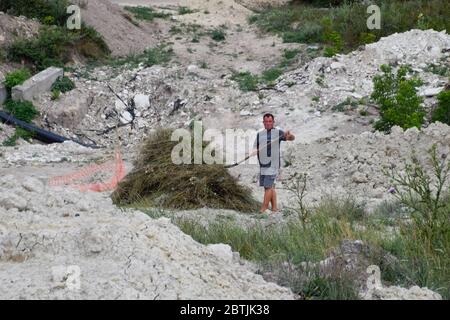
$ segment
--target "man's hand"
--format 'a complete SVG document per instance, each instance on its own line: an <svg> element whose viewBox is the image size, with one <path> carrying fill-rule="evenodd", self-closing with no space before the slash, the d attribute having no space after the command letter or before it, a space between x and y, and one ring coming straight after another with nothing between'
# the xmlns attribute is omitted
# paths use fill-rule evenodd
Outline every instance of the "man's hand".
<svg viewBox="0 0 450 320"><path fill-rule="evenodd" d="M291 141L295 140L295 135L294 135L288 130L286 131L285 132L285 137L287 141Z"/></svg>

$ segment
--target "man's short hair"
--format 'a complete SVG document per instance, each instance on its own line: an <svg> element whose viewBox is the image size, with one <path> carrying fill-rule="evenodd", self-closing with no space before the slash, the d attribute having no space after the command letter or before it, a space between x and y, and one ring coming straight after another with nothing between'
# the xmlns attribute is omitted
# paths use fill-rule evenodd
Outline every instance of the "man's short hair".
<svg viewBox="0 0 450 320"><path fill-rule="evenodd" d="M273 114L269 113L265 113L263 116L263 119L267 117L271 117L273 121L274 119L274 118Z"/></svg>

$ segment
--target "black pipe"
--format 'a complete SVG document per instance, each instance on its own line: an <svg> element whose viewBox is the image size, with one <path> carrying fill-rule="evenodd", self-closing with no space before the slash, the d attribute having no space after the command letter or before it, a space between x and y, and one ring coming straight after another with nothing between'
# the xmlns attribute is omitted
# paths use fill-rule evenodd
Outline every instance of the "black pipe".
<svg viewBox="0 0 450 320"><path fill-rule="evenodd" d="M74 139L67 138L37 127L34 125L18 119L5 112L0 111L0 120L3 120L4 122L12 124L21 128L29 131L33 133L33 137L43 142L48 143L61 143L65 141L72 141L83 146L91 148L102 148L94 144L86 144L78 140Z"/></svg>

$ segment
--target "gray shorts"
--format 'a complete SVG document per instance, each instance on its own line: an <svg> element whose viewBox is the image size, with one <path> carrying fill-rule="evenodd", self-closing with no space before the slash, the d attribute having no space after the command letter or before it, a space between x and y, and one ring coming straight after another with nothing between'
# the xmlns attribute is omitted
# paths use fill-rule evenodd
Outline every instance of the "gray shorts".
<svg viewBox="0 0 450 320"><path fill-rule="evenodd" d="M276 175L262 175L260 174L259 178L260 186L266 188L271 188L275 186Z"/></svg>

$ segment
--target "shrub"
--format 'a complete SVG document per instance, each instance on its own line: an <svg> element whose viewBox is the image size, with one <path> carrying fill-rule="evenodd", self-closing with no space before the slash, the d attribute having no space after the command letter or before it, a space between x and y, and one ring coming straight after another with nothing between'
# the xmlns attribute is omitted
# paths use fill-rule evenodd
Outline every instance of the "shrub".
<svg viewBox="0 0 450 320"><path fill-rule="evenodd" d="M31 73L28 69L22 68L7 74L6 73L5 80L5 86L10 94L11 90L14 86L23 84L25 81L31 77Z"/></svg>
<svg viewBox="0 0 450 320"><path fill-rule="evenodd" d="M68 16L66 9L69 5L69 0L2 0L0 3L0 11L8 12L13 15L23 15L29 18L36 18L45 24L56 24L60 26L64 26Z"/></svg>
<svg viewBox="0 0 450 320"><path fill-rule="evenodd" d="M38 112L32 103L28 101L14 101L10 99L9 99L5 102L4 107L4 109L9 113L18 119L27 122L31 122L38 114Z"/></svg>
<svg viewBox="0 0 450 320"><path fill-rule="evenodd" d="M34 133L24 129L17 127L14 134L3 142L3 146L15 146L18 139L21 138L27 141L34 137Z"/></svg>
<svg viewBox="0 0 450 320"><path fill-rule="evenodd" d="M300 27L296 30L284 32L282 36L283 42L288 43L307 43L320 42L322 38L322 29L323 29L321 25L315 23L311 23Z"/></svg>
<svg viewBox="0 0 450 320"><path fill-rule="evenodd" d="M71 31L61 27L51 26L42 26L37 37L32 39L19 39L12 43L8 50L8 57L10 60L20 62L24 60L34 65L37 70L42 70L48 67L53 66L63 67L65 63L70 62L73 52L77 52L82 56L92 59L101 59L110 53L106 44L98 33L92 28L83 25L81 30L77 30Z"/></svg>
<svg viewBox="0 0 450 320"><path fill-rule="evenodd" d="M450 30L449 7L448 2L439 0L411 0L407 1L399 0L381 0L377 2L381 10L382 25L380 30L372 30L368 34L367 23L367 4L362 1L340 1L295 1L288 5L281 7L270 7L249 18L249 22L257 25L262 31L275 33L281 36L285 42L315 42L328 43L324 36L331 31L337 32L341 37L344 51L352 50L363 44L372 42L382 37L398 32L403 32L417 27L438 30ZM328 31L322 22L324 18L330 22ZM334 50L340 52L338 48Z"/></svg>
<svg viewBox="0 0 450 320"><path fill-rule="evenodd" d="M254 91L256 90L258 86L259 80L258 76L254 75L249 72L238 72L240 73L236 73L230 78L233 80L237 82L238 82L239 88L243 91Z"/></svg>
<svg viewBox="0 0 450 320"><path fill-rule="evenodd" d="M124 9L134 14L135 18L140 20L144 20L151 21L155 18L166 18L170 16L170 14L159 12L154 11L154 9L150 7L145 7L139 6L135 7L125 6Z"/></svg>
<svg viewBox="0 0 450 320"><path fill-rule="evenodd" d="M64 93L73 90L75 87L75 85L73 81L69 78L65 76L56 80L53 84L51 89L53 90L51 91L58 91Z"/></svg>
<svg viewBox="0 0 450 320"><path fill-rule="evenodd" d="M433 122L439 121L448 125L450 125L450 90L445 90L447 91L443 91L437 96L438 102L438 104L436 108L433 112L432 119Z"/></svg>
<svg viewBox="0 0 450 320"><path fill-rule="evenodd" d="M424 166L418 159L414 151L411 157L411 163L406 163L403 174L394 169L390 171L384 170L385 174L390 176L394 189L400 191L393 194L402 204L411 209L413 221L423 239L439 245L440 241L442 235L450 232L450 226L448 206L448 201L445 197L450 195L450 161L446 159L446 154L442 157L438 156L436 143L428 151L429 159L433 172L433 177L427 172Z"/></svg>
<svg viewBox="0 0 450 320"><path fill-rule="evenodd" d="M404 217L398 217L396 223L399 232L393 238L383 240L383 247L399 258L402 266L396 282L405 285L416 285L431 288L442 294L445 300L450 298L450 275L447 271L447 267L450 256L450 223L449 219L450 205L450 162L445 155L438 155L435 143L428 152L429 156L427 160L431 165L431 171L427 171L423 162L419 161L415 153L412 154L411 162L405 163L404 168L392 169L383 168L383 173L390 178L396 191L393 195L397 200L407 211L408 215L411 219L405 221Z"/></svg>
<svg viewBox="0 0 450 320"><path fill-rule="evenodd" d="M425 113L422 105L423 99L416 94L416 89L421 83L420 79L413 78L409 79L406 78L409 68L405 66L399 68L396 75L393 72L391 67L387 65L381 65L382 75L378 75L373 78L374 90L371 97L380 107L380 119L374 125L375 129L389 132L392 126L397 125L405 129L412 127L420 128L423 123Z"/></svg>
<svg viewBox="0 0 450 320"><path fill-rule="evenodd" d="M59 99L61 92L58 90L52 90L52 93L51 100L55 100Z"/></svg>
<svg viewBox="0 0 450 320"><path fill-rule="evenodd" d="M225 40L225 32L221 29L215 29L211 31L211 38L216 41L221 41Z"/></svg>
<svg viewBox="0 0 450 320"><path fill-rule="evenodd" d="M195 11L187 7L181 6L183 7L179 7L178 12L179 15L182 15L194 13Z"/></svg>
<svg viewBox="0 0 450 320"><path fill-rule="evenodd" d="M171 48L166 48L166 46L162 45L154 48L148 49L144 52L144 64L148 67L155 65L162 65L169 62L171 59L173 55L173 49Z"/></svg>
<svg viewBox="0 0 450 320"><path fill-rule="evenodd" d="M362 32L360 36L360 42L363 44L367 44L375 42L377 38L375 34L368 32L370 33Z"/></svg>
<svg viewBox="0 0 450 320"><path fill-rule="evenodd" d="M272 84L278 77L282 75L283 71L282 69L278 68L270 68L272 69L265 70L262 75L262 80L267 83L270 84Z"/></svg>

